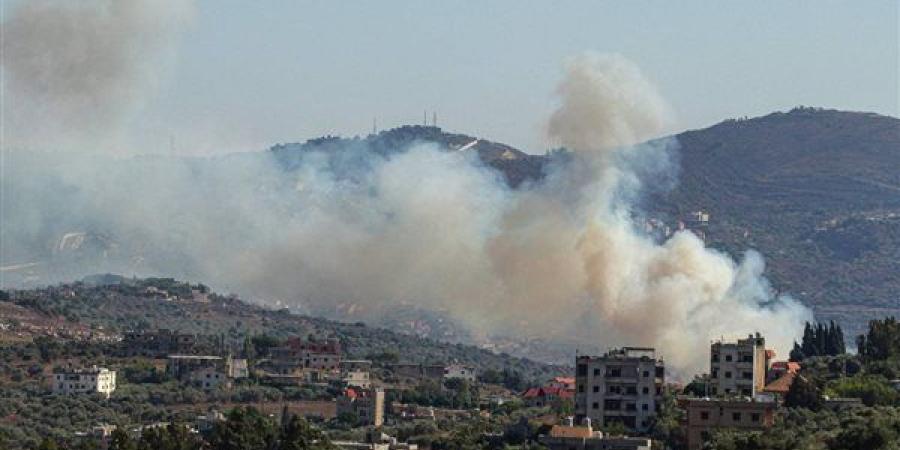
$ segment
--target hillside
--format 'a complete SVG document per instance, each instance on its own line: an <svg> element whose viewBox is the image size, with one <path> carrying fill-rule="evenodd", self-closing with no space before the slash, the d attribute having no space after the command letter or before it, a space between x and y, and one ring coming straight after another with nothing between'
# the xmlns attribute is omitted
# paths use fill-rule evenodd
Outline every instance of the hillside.
<svg viewBox="0 0 900 450"><path fill-rule="evenodd" d="M858 333L869 318L900 313L900 119L867 113L805 108L749 119L727 120L708 128L678 133L680 172L677 186L670 192L653 195L645 206L651 215L674 225L699 209L711 213L707 231L707 244L738 256L750 248L765 254L769 276L777 290L787 292L813 307L820 318L841 320L850 334ZM329 138L276 146L271 150L290 170L305 151L367 148L383 153L418 142L435 142L452 150L473 142L482 162L502 172L513 188L526 180L540 180L548 156L530 155L510 147L464 135L446 133L435 127L407 126L359 139Z"/></svg>
<svg viewBox="0 0 900 450"><path fill-rule="evenodd" d="M760 118L725 121L709 128L679 134L681 172L678 185L667 197L655 199L657 209L676 217L684 217L691 211L701 209L711 213L708 244L738 254L751 247L764 253L775 288L792 294L813 307L822 319L840 318L854 335L869 317L900 313L900 119L863 113L801 108L786 113L774 113Z"/></svg>
<svg viewBox="0 0 900 450"><path fill-rule="evenodd" d="M496 353L470 346L442 342L357 323L345 323L291 313L286 309L276 310L249 304L234 296L216 295L202 285L195 285L166 278L134 279L115 276L88 277L83 281L36 289L10 291L0 296L0 310L22 310L18 316L0 316L0 341L31 339L38 336L52 336L81 339L87 336L114 336L129 331L154 330L163 328L179 332L219 337L239 349L245 337L265 334L281 339L293 336L330 336L339 338L349 358L376 358L380 355L393 355L403 362L422 363L445 363L454 361L475 366L482 371L490 369L516 371L528 379L544 379L558 374L559 368L527 359Z"/></svg>

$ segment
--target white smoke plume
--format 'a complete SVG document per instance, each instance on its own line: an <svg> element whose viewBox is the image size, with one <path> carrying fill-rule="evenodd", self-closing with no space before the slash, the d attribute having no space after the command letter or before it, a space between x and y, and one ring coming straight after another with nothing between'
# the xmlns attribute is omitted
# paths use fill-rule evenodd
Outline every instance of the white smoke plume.
<svg viewBox="0 0 900 450"><path fill-rule="evenodd" d="M444 311L480 334L567 339L594 348L628 345L656 346L674 372L684 376L706 369L709 339L759 331L783 355L811 313L789 298L775 298L763 275L760 255L748 253L740 263L706 247L687 231L660 243L636 226L633 206L642 189L671 178L671 155L678 143L670 138L638 143L656 136L670 120L667 106L638 69L624 58L589 55L573 59L559 89L560 103L548 122L547 132L574 152L552 164L544 180L511 190L497 172L482 165L474 153L449 152L432 145L420 145L385 156L363 149L348 150L342 158L353 176L335 168L334 154L309 152L296 171L286 170L267 154L246 154L207 159L133 158L100 169L99 160L23 153L9 154L10 171L0 186L11 199L2 205L2 238L7 243L1 264L21 263L42 242L40 237L87 229L116 243L89 264L81 260L77 271L170 275L203 282L260 299L320 310L339 304L354 304L364 317L412 305Z"/></svg>
<svg viewBox="0 0 900 450"><path fill-rule="evenodd" d="M3 103L4 147L41 147L45 149L107 150L121 144L122 134L128 122L156 87L173 50L173 43L190 17L192 4L190 0L132 0L126 1L104 0L27 0L10 7L0 27L2 37Z"/></svg>

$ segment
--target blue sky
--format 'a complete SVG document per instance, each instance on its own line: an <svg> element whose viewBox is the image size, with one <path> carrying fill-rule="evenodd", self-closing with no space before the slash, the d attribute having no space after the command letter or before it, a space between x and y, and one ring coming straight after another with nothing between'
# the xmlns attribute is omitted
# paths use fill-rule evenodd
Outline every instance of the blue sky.
<svg viewBox="0 0 900 450"><path fill-rule="evenodd" d="M136 138L167 147L169 140L199 152L260 149L277 142L294 141L329 133L347 135L368 133L376 116L381 128L422 121L423 110L436 111L441 127L516 145L534 153L546 148L541 125L554 105L553 91L566 58L587 51L619 53L636 62L672 105L678 119L673 131L707 126L729 117L754 116L803 104L898 115L898 3L894 0L855 1L582 1L560 2L502 1L278 1L198 0L193 18L179 40L174 63L132 127Z"/></svg>

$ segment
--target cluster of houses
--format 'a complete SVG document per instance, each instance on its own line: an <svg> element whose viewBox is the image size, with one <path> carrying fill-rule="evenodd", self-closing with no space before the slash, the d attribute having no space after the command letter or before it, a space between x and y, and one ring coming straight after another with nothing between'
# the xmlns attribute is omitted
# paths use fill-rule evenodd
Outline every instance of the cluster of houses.
<svg viewBox="0 0 900 450"><path fill-rule="evenodd" d="M653 348L623 347L598 356L576 355L574 377L555 377L542 386L528 389L520 395L523 402L528 407L564 407L573 414L561 424L554 425L540 441L550 449L606 449L637 450L650 449L652 442L646 437L662 407L665 384L665 363ZM683 424L689 450L699 449L715 429L762 430L775 424L775 412L800 370L798 362L774 361L775 353L765 348L765 338L757 334L730 341L718 340L711 343L709 353L709 372L702 387L703 396L677 398L678 404L686 412ZM381 427L385 420L385 388L374 381L371 361L344 359L340 343L336 338L290 338L259 360L254 369L259 378L275 384L340 383L343 389L335 401L337 416L348 414L357 419L357 425ZM165 353L167 374L172 378L206 389L229 387L233 381L250 377L247 359L190 353L206 347L194 337L161 330L155 333L127 335L123 342L127 354L159 356ZM60 394L99 393L107 397L116 389L116 371L93 367L89 369L67 369L53 375L53 391ZM476 380L475 368L459 364L437 365L400 363L387 366L395 379L402 380ZM435 419L435 408L396 403L390 411L399 419ZM342 448L414 449L380 435L369 442L341 443ZM627 436L604 433L611 427L626 430Z"/></svg>
<svg viewBox="0 0 900 450"><path fill-rule="evenodd" d="M551 406L573 398L574 415L566 425L555 425L541 441L550 449L605 449L642 450L651 448L650 439L646 437L611 436L595 429L607 429L612 426L620 426L635 436L648 432L662 405L665 380L665 366L662 358L657 357L654 348L627 347L612 350L601 356L577 355L574 379L556 378L543 387L529 389L523 395L523 401L530 406ZM681 397L676 401L686 413L683 424L689 450L700 449L715 429L763 430L774 425L776 409L800 370L798 362L774 361L775 352L765 349L765 338L757 334L732 341L719 340L710 344L710 370L704 387L705 395L701 397Z"/></svg>

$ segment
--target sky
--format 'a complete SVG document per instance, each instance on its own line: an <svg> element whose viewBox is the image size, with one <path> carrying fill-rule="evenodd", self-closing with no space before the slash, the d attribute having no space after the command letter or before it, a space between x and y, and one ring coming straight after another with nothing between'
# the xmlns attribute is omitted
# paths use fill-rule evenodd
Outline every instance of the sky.
<svg viewBox="0 0 900 450"><path fill-rule="evenodd" d="M671 105L676 119L669 132L701 128L731 117L756 116L801 105L876 112L900 116L898 93L898 3L894 0L850 1L570 1L566 2L492 1L429 2L415 1L281 1L197 0L188 23L180 32L165 63L158 64L159 81L129 122L129 144L144 151L202 154L263 149L275 143L300 141L325 134L366 135L376 119L379 129L421 122L425 110L430 121L434 111L441 128L507 143L537 154L550 147L543 125L556 103L554 92L569 59L585 52L618 53L635 62ZM19 0L4 0L4 11L15 7Z"/></svg>

